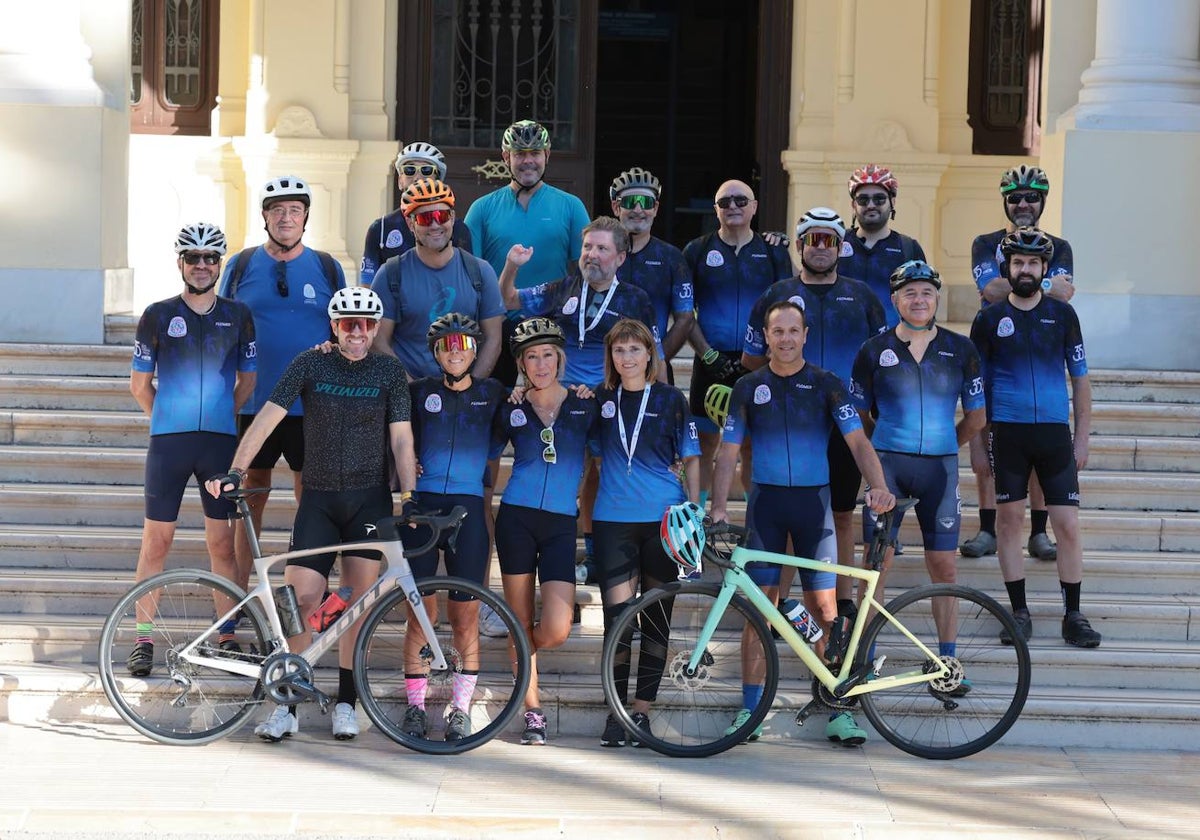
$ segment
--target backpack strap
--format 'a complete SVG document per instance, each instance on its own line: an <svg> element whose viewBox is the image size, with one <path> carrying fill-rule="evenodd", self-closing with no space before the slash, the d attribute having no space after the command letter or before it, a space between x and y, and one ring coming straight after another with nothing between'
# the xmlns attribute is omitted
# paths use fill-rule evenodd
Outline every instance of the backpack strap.
<svg viewBox="0 0 1200 840"><path fill-rule="evenodd" d="M230 274L230 278L228 287L226 291L225 297L232 299L236 297L236 292L241 279L244 274L252 255L257 249L258 245L242 249L234 259Z"/></svg>
<svg viewBox="0 0 1200 840"><path fill-rule="evenodd" d="M320 261L324 273L328 281L331 295L338 291L338 275L337 264L332 255L326 252L314 249Z"/></svg>
<svg viewBox="0 0 1200 840"><path fill-rule="evenodd" d="M385 266L388 262L393 262L395 266L395 270L389 273L388 277L389 281L389 291L396 302L396 316L395 321L398 325L403 319L403 302L400 290L400 276L403 253L384 262ZM384 267L380 265L380 270Z"/></svg>
<svg viewBox="0 0 1200 840"><path fill-rule="evenodd" d="M901 243L902 262L909 262L915 258L915 241L913 238L903 234L899 234Z"/></svg>

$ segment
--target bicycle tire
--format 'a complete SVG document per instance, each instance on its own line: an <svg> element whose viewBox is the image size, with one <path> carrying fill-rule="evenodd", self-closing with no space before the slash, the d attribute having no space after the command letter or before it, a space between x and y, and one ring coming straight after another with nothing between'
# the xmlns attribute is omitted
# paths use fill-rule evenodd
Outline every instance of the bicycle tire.
<svg viewBox="0 0 1200 840"><path fill-rule="evenodd" d="M213 594L219 594L238 603L246 594L226 578L204 570L182 569L161 573L137 584L119 600L103 624L98 651L98 666L103 690L114 709L132 728L154 740L171 745L203 745L238 730L263 701L264 689L257 676L253 678L179 661L174 653L206 634L211 635L212 648L217 651ZM149 676L135 677L128 674L125 661L137 638L137 601L152 594L156 599L153 637L155 669ZM235 656L260 665L269 649L270 632L256 600L246 603L242 611L249 628L240 623L237 629L238 641L248 651Z"/></svg>
<svg viewBox="0 0 1200 840"><path fill-rule="evenodd" d="M368 717L388 738L414 751L430 754L457 754L479 747L505 730L522 707L531 674L531 649L525 630L505 601L488 589L465 579L438 576L416 583L421 596L438 598L440 622L434 627L438 641L452 668L450 672L429 672L425 703L429 719L445 720L442 710L449 707L453 685L453 665L462 660L462 652L453 644L452 628L441 605L450 592L461 592L490 607L509 629L507 639L476 636L480 657L479 673L469 712L472 724L468 735L456 741L434 740L437 731L429 731L424 738L404 731L404 718L408 705L404 645L407 633L408 603L404 590L397 588L384 597L366 616L355 646L354 672L360 700ZM509 653L509 641L514 644L515 663Z"/></svg>
<svg viewBox="0 0 1200 840"><path fill-rule="evenodd" d="M959 584L935 584L910 589L886 605L887 610L931 651L939 651L939 637L933 615L934 598L953 598L957 609L957 639L953 660L963 669L945 683L907 685L860 695L862 709L878 733L902 751L927 759L950 760L975 754L999 740L1018 719L1027 698L1031 677L1029 650L1010 613L989 595ZM872 618L859 647L863 655L886 656L880 676L921 668L924 655L879 613ZM1000 628L1007 628L1017 643L1009 647L999 643ZM954 687L961 676L967 677L967 691ZM939 688L952 689L949 693L940 693Z"/></svg>
<svg viewBox="0 0 1200 840"><path fill-rule="evenodd" d="M698 758L717 754L747 740L767 716L778 688L779 656L766 621L748 600L735 594L707 648L709 654L693 675L685 671L697 639L721 589L716 583L673 582L644 594L620 614L607 634L602 655L601 676L608 709L637 742L671 757ZM727 732L742 709L742 626L749 627L748 650L759 651L765 670L764 688L759 702L741 726ZM649 686L638 693L650 694L649 731L635 723L626 703L631 674L638 676L637 683L649 678ZM665 655L657 657L652 646L647 652L647 639L666 639ZM632 640L634 629L641 634L635 663ZM656 669L662 677L654 689Z"/></svg>

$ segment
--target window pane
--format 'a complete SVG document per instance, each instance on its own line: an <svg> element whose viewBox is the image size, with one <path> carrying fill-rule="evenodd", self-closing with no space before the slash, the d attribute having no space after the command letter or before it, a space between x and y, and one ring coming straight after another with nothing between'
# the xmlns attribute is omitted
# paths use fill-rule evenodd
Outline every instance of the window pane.
<svg viewBox="0 0 1200 840"><path fill-rule="evenodd" d="M199 104L201 95L201 66L203 0L165 0L164 51L164 97L169 104L184 107L191 107Z"/></svg>
<svg viewBox="0 0 1200 840"><path fill-rule="evenodd" d="M434 0L433 43L433 75L431 97L431 142L439 145L489 149L498 149L503 130L518 119L534 119L548 127L555 149L575 148L575 85L578 73L576 50L579 10L578 0Z"/></svg>
<svg viewBox="0 0 1200 840"><path fill-rule="evenodd" d="M142 95L143 67L143 0L133 0L132 7L131 50L131 77L130 104L135 105L141 101Z"/></svg>
<svg viewBox="0 0 1200 840"><path fill-rule="evenodd" d="M1028 30L1028 0L990 0L985 112L986 124L996 128L1011 128L1023 125L1027 116L1028 52L1026 41Z"/></svg>

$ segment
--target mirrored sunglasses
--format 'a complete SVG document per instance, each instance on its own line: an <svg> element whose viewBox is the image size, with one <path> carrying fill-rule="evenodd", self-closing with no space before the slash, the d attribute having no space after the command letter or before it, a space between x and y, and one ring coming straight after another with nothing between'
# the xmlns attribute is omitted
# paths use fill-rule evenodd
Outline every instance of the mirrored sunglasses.
<svg viewBox="0 0 1200 840"><path fill-rule="evenodd" d="M340 318L336 322L339 331L347 334L352 333L356 330L363 332L367 332L376 324L375 320L362 317Z"/></svg>
<svg viewBox="0 0 1200 840"><path fill-rule="evenodd" d="M804 247L823 248L834 248L841 242L835 233L826 231L813 231L805 234L802 240Z"/></svg>
<svg viewBox="0 0 1200 840"><path fill-rule="evenodd" d="M453 211L446 209L437 209L439 210L424 211L415 213L413 217L415 224L419 226L426 227L438 224L438 225L447 223L452 219Z"/></svg>
<svg viewBox="0 0 1200 840"><path fill-rule="evenodd" d="M630 210L639 208L646 210L652 209L656 206L657 202L655 198L651 196L640 194L634 194L630 195L624 195L619 198L619 206L624 209Z"/></svg>
<svg viewBox="0 0 1200 840"><path fill-rule="evenodd" d="M435 343L434 348L436 353L445 353L453 350L458 351L475 351L476 347L476 341L474 337L461 334L451 334L437 339Z"/></svg>

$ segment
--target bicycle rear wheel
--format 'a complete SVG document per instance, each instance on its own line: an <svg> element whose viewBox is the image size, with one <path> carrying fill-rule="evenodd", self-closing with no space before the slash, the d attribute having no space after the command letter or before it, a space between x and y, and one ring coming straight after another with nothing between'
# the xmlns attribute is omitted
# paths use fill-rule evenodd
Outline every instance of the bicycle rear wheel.
<svg viewBox="0 0 1200 840"><path fill-rule="evenodd" d="M490 590L464 579L443 577L418 581L417 588L423 598L433 597L437 605L434 634L450 668L441 671L432 669L428 643L416 621L409 621L409 605L404 591L398 587L387 595L367 614L356 643L354 672L360 699L369 718L387 737L407 748L430 754L456 754L478 747L502 732L520 710L530 678L530 647L527 635L506 603ZM508 628L508 638L490 638L475 630L456 636L448 617L450 600L459 600L459 594L490 607ZM470 678L472 670L477 670L468 708L469 724L463 738L444 741L453 707L455 683ZM425 681L425 731L406 719L409 704L406 675L420 674ZM477 658L478 669L468 666Z"/></svg>
<svg viewBox="0 0 1200 840"><path fill-rule="evenodd" d="M994 743L1006 733L1019 717L1029 690L1031 669L1028 649L1009 612L987 594L958 584L937 584L914 588L886 604L887 610L934 654L939 652L939 633L933 617L935 609L952 616L945 625L954 626L952 612L957 609L957 635L954 655L940 657L950 668L952 676L929 683L909 685L860 695L862 709L879 734L901 750L927 759L955 759L975 754ZM860 651L876 660L885 655L880 677L937 666L881 615L874 616L861 641ZM1007 628L1017 643L1012 646L999 644L1000 628Z"/></svg>
<svg viewBox="0 0 1200 840"><path fill-rule="evenodd" d="M103 688L114 709L132 728L161 743L196 746L226 736L240 727L263 700L263 686L258 679L189 663L179 657L179 651L199 639L201 653L261 665L268 648L269 632L256 600L246 604L236 632L242 654L219 649L215 617L246 596L231 582L208 571L183 569L165 572L141 582L120 599L104 623L99 644L98 666ZM143 622L152 615L153 666L149 676L131 676L126 661L138 638L139 600Z"/></svg>
<svg viewBox="0 0 1200 840"><path fill-rule="evenodd" d="M765 620L749 602L735 594L694 673L687 667L704 625L721 589L715 583L673 582L644 594L620 615L606 636L601 665L602 684L610 711L639 743L672 757L703 757L719 753L749 739L770 710L778 684L778 653ZM743 706L742 689L743 649L748 660L756 663L765 680L762 696L750 715L733 727ZM636 697L650 701L649 730L634 723L627 690L633 683Z"/></svg>

